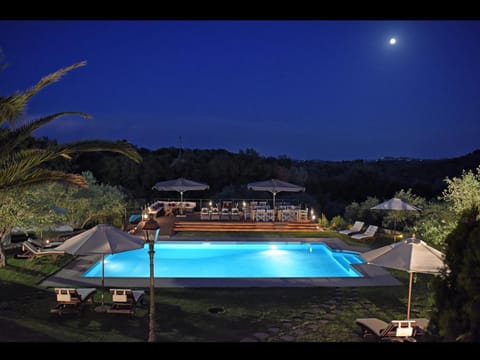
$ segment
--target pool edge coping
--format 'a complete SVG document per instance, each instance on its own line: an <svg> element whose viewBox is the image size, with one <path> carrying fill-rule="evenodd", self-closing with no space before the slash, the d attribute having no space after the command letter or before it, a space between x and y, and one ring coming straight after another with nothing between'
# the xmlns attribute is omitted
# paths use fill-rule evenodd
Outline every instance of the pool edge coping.
<svg viewBox="0 0 480 360"><path fill-rule="evenodd" d="M155 287L233 287L348 287L381 286L398 286L402 284L383 268L368 264L353 264L355 268L364 275L363 277L349 278L247 278L155 278ZM38 286L47 288L68 286L101 288L99 277L85 278L80 276L100 259L102 255L87 255L77 257L63 268L40 282ZM226 242L253 242L257 241L266 242L323 242L333 250L342 250L358 252L363 252L369 250L368 248L351 246L345 243L340 239L334 238L243 238L239 241L232 238L216 238L209 239L193 237L187 240L183 239L177 241ZM104 288L115 287L149 288L149 278L104 278Z"/></svg>

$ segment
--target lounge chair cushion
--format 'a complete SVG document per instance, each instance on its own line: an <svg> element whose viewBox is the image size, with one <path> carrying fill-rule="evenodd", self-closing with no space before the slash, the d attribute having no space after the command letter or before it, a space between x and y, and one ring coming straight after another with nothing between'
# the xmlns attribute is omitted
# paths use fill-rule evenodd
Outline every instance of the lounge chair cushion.
<svg viewBox="0 0 480 360"><path fill-rule="evenodd" d="M389 323L376 318L360 318L355 321L363 329L363 337L365 338L373 335L379 340L386 340L398 338L404 338L420 336L422 335L428 326L429 320L424 318L405 320L393 320Z"/></svg>

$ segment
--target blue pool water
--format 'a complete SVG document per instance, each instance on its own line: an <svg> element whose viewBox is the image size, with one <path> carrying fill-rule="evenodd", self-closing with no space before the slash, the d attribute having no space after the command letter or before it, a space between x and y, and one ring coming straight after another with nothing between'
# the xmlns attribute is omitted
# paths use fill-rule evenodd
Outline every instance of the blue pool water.
<svg viewBox="0 0 480 360"><path fill-rule="evenodd" d="M287 243L257 242L253 243L225 242L157 242L155 246L154 265L155 277L162 278L301 278L324 277L361 277L363 276L350 265L364 262L357 253L352 252L331 250L325 243ZM149 278L149 265L148 244L144 248L106 256L105 261L105 277ZM100 261L83 274L84 277L101 277L102 265Z"/></svg>

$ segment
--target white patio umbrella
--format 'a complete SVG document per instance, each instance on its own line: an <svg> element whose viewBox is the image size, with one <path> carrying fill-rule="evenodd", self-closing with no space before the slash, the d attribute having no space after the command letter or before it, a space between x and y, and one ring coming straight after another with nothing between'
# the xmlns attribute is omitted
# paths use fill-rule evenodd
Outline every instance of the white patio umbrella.
<svg viewBox="0 0 480 360"><path fill-rule="evenodd" d="M270 179L270 180L248 183L246 188L256 191L270 191L273 195L273 207L275 210L275 202L276 194L280 192L305 192L305 187L300 186L286 182L276 179Z"/></svg>
<svg viewBox="0 0 480 360"><path fill-rule="evenodd" d="M444 254L430 246L423 241L415 238L415 234L414 236L394 244L389 245L360 254L363 259L368 263L373 265L406 271L410 273L407 313L407 320L411 319L410 318L411 296L412 292L413 274L415 272L431 274L438 274L445 267L444 260Z"/></svg>
<svg viewBox="0 0 480 360"><path fill-rule="evenodd" d="M111 254L118 253L135 249L139 249L144 247L145 241L141 238L131 235L116 228L111 225L105 224L100 224L82 233L72 237L67 240L55 249L74 255L81 255L102 254L102 292L101 303L103 308L104 302L104 258L105 254Z"/></svg>
<svg viewBox="0 0 480 360"><path fill-rule="evenodd" d="M421 211L421 209L410 204L398 198L393 198L389 200L379 204L369 209L374 210L378 210L401 211ZM396 240L396 220L394 217L394 243Z"/></svg>
<svg viewBox="0 0 480 360"><path fill-rule="evenodd" d="M183 203L183 193L187 191L198 191L205 190L209 189L209 185L204 183L194 181L183 178L178 178L178 179L163 181L157 183L151 188L160 191L176 191L180 193L181 199L181 204ZM180 210L183 215L183 209L181 205L180 209Z"/></svg>

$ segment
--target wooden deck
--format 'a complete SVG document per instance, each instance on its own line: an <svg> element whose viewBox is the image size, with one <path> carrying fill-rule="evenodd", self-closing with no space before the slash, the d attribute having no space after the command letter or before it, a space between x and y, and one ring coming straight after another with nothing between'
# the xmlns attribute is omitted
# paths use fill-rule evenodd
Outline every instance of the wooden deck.
<svg viewBox="0 0 480 360"><path fill-rule="evenodd" d="M260 222L226 221L176 221L173 227L173 232L179 232L183 231L194 232L214 232L218 231L225 232L286 232L309 231L319 231L318 225L309 221L301 222Z"/></svg>

